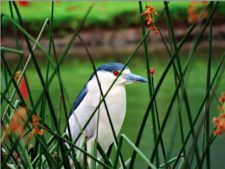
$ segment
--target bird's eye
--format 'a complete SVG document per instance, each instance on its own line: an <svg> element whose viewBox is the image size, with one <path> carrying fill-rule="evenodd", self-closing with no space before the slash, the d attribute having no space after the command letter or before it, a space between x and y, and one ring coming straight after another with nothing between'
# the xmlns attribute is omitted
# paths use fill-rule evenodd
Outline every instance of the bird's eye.
<svg viewBox="0 0 225 169"><path fill-rule="evenodd" d="M112 72L114 76L118 76L119 74L119 72L118 71L114 71Z"/></svg>

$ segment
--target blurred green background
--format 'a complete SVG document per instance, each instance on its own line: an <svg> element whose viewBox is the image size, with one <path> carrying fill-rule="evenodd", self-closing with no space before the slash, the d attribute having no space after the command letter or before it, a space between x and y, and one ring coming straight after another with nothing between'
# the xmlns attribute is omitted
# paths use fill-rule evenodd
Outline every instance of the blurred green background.
<svg viewBox="0 0 225 169"><path fill-rule="evenodd" d="M126 87L127 91L127 114L121 132L126 134L133 141L135 141L141 122L149 101L148 88L147 84L135 83ZM64 86L68 94L70 102L67 106L69 110L72 103L76 98L76 97L89 78L93 71L89 61L79 60L75 60L73 61L64 63L61 68L61 73ZM186 85L187 90L190 101L191 112L196 115L205 93L206 61L205 56L198 56L194 60L185 85ZM178 124L176 103L173 107L172 112L175 114L169 118L169 121L166 127L166 131L163 135L165 142L166 151L171 153L168 158L175 157L181 145L180 134L177 128ZM174 78L174 74L172 70L170 70L161 88L157 97L157 102L160 119L161 121L163 119L175 89ZM213 168L219 168L224 165L223 161L225 149L224 145L224 137L217 139L215 143L212 147L212 164ZM149 118L141 143L140 149L149 157L149 153L153 147L153 135L152 122ZM27 73L28 80L31 87L31 92L37 100L40 95L41 89L38 77L35 72L35 68L31 66L28 70ZM155 85L157 83L169 60L168 58L163 58L160 56L153 56L150 63L156 70L154 77ZM139 57L135 58L129 66L132 72L145 76L146 76L145 61ZM60 101L60 95L58 81L56 78L51 84L50 89L50 93L56 110L59 109ZM128 144L124 144L122 151L125 155L125 159L131 156L132 150ZM213 102L210 114L211 118L217 115L217 103ZM136 163L136 168L146 168L146 164L139 157ZM224 89L225 83L223 75L218 91L220 94ZM214 73L219 61L218 59L214 59L212 65L212 72ZM96 61L97 66L113 60L106 59L107 60ZM64 123L65 118L60 118L61 126L63 132L65 121ZM184 126L186 126L186 135L189 128L188 121L184 121ZM42 71L44 74L47 65L43 64ZM59 112L64 117L62 108ZM186 113L183 105L182 113ZM185 60L183 57L182 61L184 64ZM211 122L211 129L213 129L213 125Z"/></svg>
<svg viewBox="0 0 225 169"><path fill-rule="evenodd" d="M114 2L110 1L106 2L102 1L97 1L92 3L88 2L69 2L57 1L54 6L54 30L61 33L65 33L72 30L77 26L87 10L91 4L94 4L94 7L90 14L85 23L85 28L88 29L95 27L104 27L104 29L122 28L126 28L132 26L139 26L140 22L140 17L138 3L133 1L125 2L120 2L118 1ZM39 2L30 2L27 6L20 6L21 15L26 26L32 33L40 30L38 25L42 25L44 20L47 18L50 18L51 13L50 12L51 2ZM173 12L171 14L173 18L173 21L179 23L179 27L183 24L187 23L187 19L188 15L187 8L192 2L170 2L170 8ZM217 9L216 14L216 22L223 22L223 18L225 15L224 7L225 9L225 3L220 3ZM158 11L162 10L164 6L162 2L143 2L143 6L147 5L151 5ZM7 2L1 2L2 12L10 15L10 10ZM3 28L9 26L9 22L3 19L2 24ZM195 8L203 8L203 3L194 3ZM159 24L165 21L158 21Z"/></svg>

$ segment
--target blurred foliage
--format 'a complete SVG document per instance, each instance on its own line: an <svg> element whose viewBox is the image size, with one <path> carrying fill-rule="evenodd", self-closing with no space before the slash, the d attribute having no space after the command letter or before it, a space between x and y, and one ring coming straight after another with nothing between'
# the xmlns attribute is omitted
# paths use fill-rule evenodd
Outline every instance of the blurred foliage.
<svg viewBox="0 0 225 169"><path fill-rule="evenodd" d="M140 16L138 12L137 2L128 2L130 3L122 2L96 2L92 11L85 24L85 29L92 28L101 27L108 28L115 27L124 28L132 26L138 26L140 23L139 18ZM55 31L60 32L65 32L72 31L78 24L88 8L92 4L89 2L55 2L54 27ZM37 2L30 2L28 6L20 6L19 9L22 15L25 24L28 30L32 32L38 32L45 18L50 18L50 13L51 9L50 7L51 2L45 2L41 3ZM171 2L170 7L173 12L172 15L174 22L178 22L187 23L187 9L191 2ZM2 13L7 13L5 14L10 15L10 11L9 6L7 2L1 2L2 9ZM217 13L220 15L225 15L224 9L225 3L220 3ZM161 11L163 7L163 3L147 3L154 6L156 10ZM2 19L2 26L3 30L10 27L9 23L6 19ZM199 3L195 5L200 5Z"/></svg>

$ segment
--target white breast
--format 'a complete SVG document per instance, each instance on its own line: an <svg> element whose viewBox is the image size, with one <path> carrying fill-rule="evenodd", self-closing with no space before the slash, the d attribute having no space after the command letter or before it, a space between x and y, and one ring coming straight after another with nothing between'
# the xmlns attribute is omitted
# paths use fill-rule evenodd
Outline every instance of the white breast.
<svg viewBox="0 0 225 169"><path fill-rule="evenodd" d="M110 116L111 120L113 124L114 130L117 136L120 131L121 128L124 121L125 116L126 112L126 91L124 85L120 84L115 84L107 95L105 99ZM96 117L99 112L99 123L97 124L95 132L96 132L98 127L98 133L99 134L95 133L95 137L97 137L97 139L102 148L105 150L109 147L108 146L114 142L114 139L112 130L104 103L102 101L102 103L99 110L97 110L96 115ZM92 99L92 101L93 105L97 105L99 102L100 98L100 94L99 87L96 80L92 81L92 84L88 85L89 94L96 97L98 94L98 97L94 99L94 103ZM101 81L101 87L104 95L107 92L112 82L107 83L107 81ZM101 80L106 78L101 78L101 74L97 74Z"/></svg>
<svg viewBox="0 0 225 169"><path fill-rule="evenodd" d="M106 103L109 111L110 117L112 121L115 133L116 133L117 136L121 128L125 117L126 111L126 92L124 87L122 86L115 86L117 87L113 87L106 98ZM107 149L108 147L114 140L112 129L110 125L109 118L108 118L106 110L104 104L102 104L100 108L100 112L98 128L98 137L97 139L102 148Z"/></svg>

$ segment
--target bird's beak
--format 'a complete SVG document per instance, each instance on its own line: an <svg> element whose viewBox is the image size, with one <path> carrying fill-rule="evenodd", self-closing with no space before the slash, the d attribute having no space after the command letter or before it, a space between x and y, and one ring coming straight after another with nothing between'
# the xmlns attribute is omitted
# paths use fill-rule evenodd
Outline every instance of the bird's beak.
<svg viewBox="0 0 225 169"><path fill-rule="evenodd" d="M132 82L147 82L149 81L145 78L141 76L131 73L127 74L120 75L125 79L127 80L125 81Z"/></svg>

